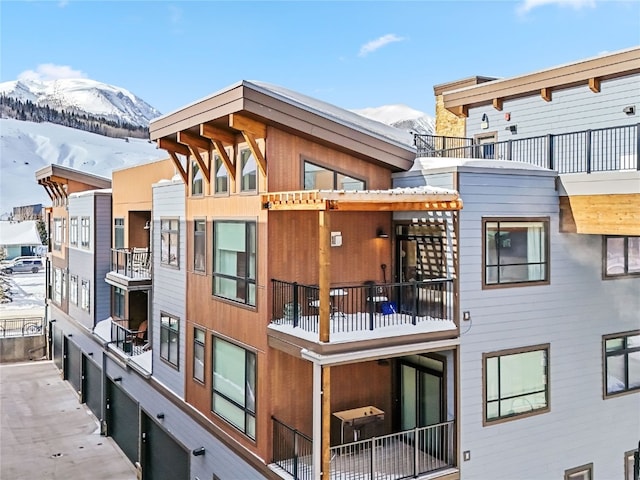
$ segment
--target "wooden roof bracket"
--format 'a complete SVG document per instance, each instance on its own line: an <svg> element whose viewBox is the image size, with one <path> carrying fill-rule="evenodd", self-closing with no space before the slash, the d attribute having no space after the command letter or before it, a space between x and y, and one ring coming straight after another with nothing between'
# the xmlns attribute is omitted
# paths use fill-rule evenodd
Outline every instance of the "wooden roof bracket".
<svg viewBox="0 0 640 480"><path fill-rule="evenodd" d="M540 93L543 100L547 102L551 102L552 100L552 89L548 87L546 87L541 89Z"/></svg>
<svg viewBox="0 0 640 480"><path fill-rule="evenodd" d="M167 151L172 159L176 168L178 172L181 176L185 184L188 184L188 177L187 172L177 156L179 154L189 157L190 151L188 147L180 143L164 138L159 138L158 141L158 147Z"/></svg>
<svg viewBox="0 0 640 480"><path fill-rule="evenodd" d="M596 77L592 77L594 78L589 78L589 87L592 92L596 93L600 93L600 82L601 84L600 78Z"/></svg>
<svg viewBox="0 0 640 480"><path fill-rule="evenodd" d="M467 118L468 116L468 106L466 105L459 105L461 106L451 107L450 110L453 114L459 117Z"/></svg>
<svg viewBox="0 0 640 480"><path fill-rule="evenodd" d="M235 182L236 174L236 167L234 162L228 155L224 147L225 144L231 145L235 145L235 135L230 132L224 130L207 123L200 124L200 135L211 140L217 153L221 158L230 177L232 182ZM211 167L215 169L215 164Z"/></svg>
<svg viewBox="0 0 640 480"><path fill-rule="evenodd" d="M178 142L187 145L192 155L194 156L202 173L208 185L210 182L210 168L200 154L199 149L211 152L212 146L212 142L207 138L185 132L178 132L177 136Z"/></svg>
<svg viewBox="0 0 640 480"><path fill-rule="evenodd" d="M235 163L231 160L226 151L221 141L216 139L212 140L216 151L222 160L224 164L232 183L235 183L236 175L236 168Z"/></svg>
<svg viewBox="0 0 640 480"><path fill-rule="evenodd" d="M499 110L497 111L502 111L503 107L503 99L501 98L494 98L492 102L494 109Z"/></svg>
<svg viewBox="0 0 640 480"><path fill-rule="evenodd" d="M266 139L266 126L259 122L244 116L236 114L229 114L229 127L240 130L260 168L262 174L266 176L266 168L267 166L266 159L259 147L256 141L256 138L261 138Z"/></svg>
<svg viewBox="0 0 640 480"><path fill-rule="evenodd" d="M53 201L55 197L50 188L48 184L42 180L39 180L38 183L43 187L50 198Z"/></svg>

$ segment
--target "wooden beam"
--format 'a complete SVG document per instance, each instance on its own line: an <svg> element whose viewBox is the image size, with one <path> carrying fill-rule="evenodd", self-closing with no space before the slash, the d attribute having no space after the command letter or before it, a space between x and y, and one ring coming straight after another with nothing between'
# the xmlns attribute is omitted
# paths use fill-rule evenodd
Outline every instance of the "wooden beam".
<svg viewBox="0 0 640 480"><path fill-rule="evenodd" d="M243 132L249 132L257 138L266 138L266 125L262 123L239 114L229 114L229 127L239 130Z"/></svg>
<svg viewBox="0 0 640 480"><path fill-rule="evenodd" d="M251 133L246 131L242 131L242 134L248 144L251 151L259 166L264 177L267 173L266 170L266 160L261 151L254 137Z"/></svg>
<svg viewBox="0 0 640 480"><path fill-rule="evenodd" d="M450 110L453 114L459 117L467 118L468 116L468 106L466 105L462 105L460 106L452 107Z"/></svg>
<svg viewBox="0 0 640 480"><path fill-rule="evenodd" d="M53 175L52 175L47 178L47 180L50 182L60 184L66 184L68 183L68 179L61 177Z"/></svg>
<svg viewBox="0 0 640 480"><path fill-rule="evenodd" d="M211 124L207 123L202 123L204 124L200 124L200 135L204 137L208 138L214 141L219 141L228 145L235 145L235 135L232 133L225 130L219 128Z"/></svg>
<svg viewBox="0 0 640 480"><path fill-rule="evenodd" d="M321 445L322 467L321 478L327 480L331 477L330 472L331 454L330 450L331 414L331 367L327 365L322 367L322 381L321 432Z"/></svg>
<svg viewBox="0 0 640 480"><path fill-rule="evenodd" d="M170 153L179 154L186 156L189 156L190 152L189 148L185 145L165 138L159 138L158 141L158 147L162 149L166 150Z"/></svg>
<svg viewBox="0 0 640 480"><path fill-rule="evenodd" d="M206 137L198 135L193 134L185 131L177 132L177 141L180 143L188 145L188 146L207 151L210 151L212 147L212 143L210 139Z"/></svg>
<svg viewBox="0 0 640 480"><path fill-rule="evenodd" d="M235 185L236 173L236 167L235 162L231 160L226 151L223 144L220 140L214 139L213 142L215 150L222 160L224 164L229 176L231 180L232 185ZM212 168L215 169L215 164L212 164ZM214 170L214 175L216 174Z"/></svg>
<svg viewBox="0 0 640 480"><path fill-rule="evenodd" d="M503 99L501 98L494 98L492 103L495 110L502 111L503 107Z"/></svg>
<svg viewBox="0 0 640 480"><path fill-rule="evenodd" d="M596 77L592 77L594 78L589 78L589 87L592 92L596 93L600 93L601 89L601 87L600 82L601 84L600 78Z"/></svg>
<svg viewBox="0 0 640 480"><path fill-rule="evenodd" d="M55 197L54 196L49 187L47 184L40 181L38 182L41 184L52 201L53 201Z"/></svg>
<svg viewBox="0 0 640 480"><path fill-rule="evenodd" d="M540 92L542 99L548 102L552 101L552 89L548 87L544 87L546 88L542 88Z"/></svg>
<svg viewBox="0 0 640 480"><path fill-rule="evenodd" d="M330 341L330 270L331 264L330 257L331 253L330 238L331 231L329 213L321 210L318 214L319 228L319 327L319 341L327 343Z"/></svg>
<svg viewBox="0 0 640 480"><path fill-rule="evenodd" d="M188 176L186 171L182 165L179 159L174 151L170 150L168 150L168 152L173 161L175 166L182 178L186 186L187 184L188 186Z"/></svg>

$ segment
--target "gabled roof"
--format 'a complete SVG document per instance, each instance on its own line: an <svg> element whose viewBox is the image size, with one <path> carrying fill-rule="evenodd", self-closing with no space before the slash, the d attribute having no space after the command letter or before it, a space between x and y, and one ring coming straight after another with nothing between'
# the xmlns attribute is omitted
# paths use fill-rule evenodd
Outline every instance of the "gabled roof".
<svg viewBox="0 0 640 480"><path fill-rule="evenodd" d="M0 221L0 245L5 246L16 246L43 245L37 228L37 222L33 220L29 220L27 221L16 222L10 221Z"/></svg>

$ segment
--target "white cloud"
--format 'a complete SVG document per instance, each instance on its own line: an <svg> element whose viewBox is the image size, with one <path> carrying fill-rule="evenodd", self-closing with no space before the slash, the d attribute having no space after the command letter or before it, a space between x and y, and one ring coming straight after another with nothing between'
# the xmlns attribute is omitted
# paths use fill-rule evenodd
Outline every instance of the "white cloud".
<svg viewBox="0 0 640 480"><path fill-rule="evenodd" d="M525 14L538 7L549 5L555 5L563 7L570 7L577 10L583 8L591 8L595 7L595 0L525 0L518 6L518 14Z"/></svg>
<svg viewBox="0 0 640 480"><path fill-rule="evenodd" d="M391 43L395 42L399 42L405 39L394 34L387 34L379 38L368 42L361 47L358 55L362 57L367 55Z"/></svg>
<svg viewBox="0 0 640 480"><path fill-rule="evenodd" d="M67 65L57 65L48 63L38 65L35 70L28 70L23 72L18 75L18 80L37 80L41 81L54 80L66 78L88 78L87 74L79 70L75 70Z"/></svg>
<svg viewBox="0 0 640 480"><path fill-rule="evenodd" d="M67 0L60 0L58 3L58 7L62 8L66 7L69 3L69 1Z"/></svg>

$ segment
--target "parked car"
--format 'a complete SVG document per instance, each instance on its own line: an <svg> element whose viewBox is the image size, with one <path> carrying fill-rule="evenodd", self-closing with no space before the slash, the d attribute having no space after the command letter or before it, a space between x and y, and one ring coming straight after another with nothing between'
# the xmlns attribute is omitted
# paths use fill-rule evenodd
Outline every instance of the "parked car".
<svg viewBox="0 0 640 480"><path fill-rule="evenodd" d="M43 263L41 258L37 257L30 258L26 257L16 259L12 262L2 268L2 272L7 274L18 273L38 273L43 267Z"/></svg>

